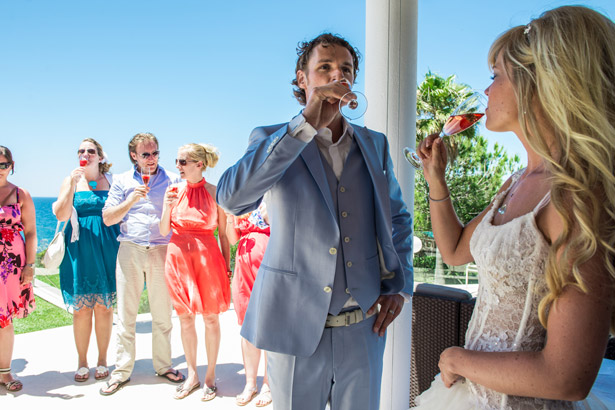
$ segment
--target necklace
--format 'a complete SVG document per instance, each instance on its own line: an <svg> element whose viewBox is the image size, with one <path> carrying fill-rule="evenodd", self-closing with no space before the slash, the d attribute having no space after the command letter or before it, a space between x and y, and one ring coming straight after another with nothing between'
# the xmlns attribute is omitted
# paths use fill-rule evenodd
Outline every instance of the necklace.
<svg viewBox="0 0 615 410"><path fill-rule="evenodd" d="M96 190L98 183L97 184L98 175L95 180L89 181L88 180L88 185L90 186L92 190Z"/></svg>
<svg viewBox="0 0 615 410"><path fill-rule="evenodd" d="M497 210L498 214L503 215L506 213L508 201L509 203L517 191L519 185L523 179L526 179L535 174L540 174L544 172L544 167L540 167L533 170L526 175L526 171L523 172L513 183L508 192L509 195L505 197L503 202Z"/></svg>

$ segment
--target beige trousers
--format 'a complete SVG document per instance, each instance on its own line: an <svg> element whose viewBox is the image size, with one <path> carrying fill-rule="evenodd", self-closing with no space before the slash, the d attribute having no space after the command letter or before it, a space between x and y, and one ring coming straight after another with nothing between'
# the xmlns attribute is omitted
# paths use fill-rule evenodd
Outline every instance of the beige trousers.
<svg viewBox="0 0 615 410"><path fill-rule="evenodd" d="M135 342L136 324L139 304L142 292L146 283L152 319L152 359L154 369L158 374L162 374L172 367L170 338L172 327L171 317L172 313L172 306L166 283L164 270L167 245L162 245L147 247L124 241L120 245L117 258L116 274L117 290L117 310L118 316L116 345L117 349L116 366L110 377L114 380L125 381L131 376L134 367L136 350Z"/></svg>

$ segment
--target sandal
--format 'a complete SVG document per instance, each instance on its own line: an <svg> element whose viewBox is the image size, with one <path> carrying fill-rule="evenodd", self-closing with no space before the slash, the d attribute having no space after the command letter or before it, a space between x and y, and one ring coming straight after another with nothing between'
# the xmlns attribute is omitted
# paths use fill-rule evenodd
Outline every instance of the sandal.
<svg viewBox="0 0 615 410"><path fill-rule="evenodd" d="M107 378L109 375L109 369L105 366L97 366L96 368L95 375L95 379L97 380L101 380Z"/></svg>
<svg viewBox="0 0 615 410"><path fill-rule="evenodd" d="M183 399L191 394L195 391L201 387L200 382L197 381L196 383L188 388L185 387L185 382L178 386L178 387L174 396L174 399L179 400Z"/></svg>
<svg viewBox="0 0 615 410"><path fill-rule="evenodd" d="M170 369L165 372L161 374L157 373L155 374L159 377L163 377L167 379L169 381L173 383L181 383L185 381L185 376L177 370L175 369ZM171 375L176 377L175 378L171 377Z"/></svg>
<svg viewBox="0 0 615 410"><path fill-rule="evenodd" d="M217 388L217 386L210 387L206 385L205 385L203 389L204 394L201 400L201 401L205 401L204 402L213 400L216 396Z"/></svg>
<svg viewBox="0 0 615 410"><path fill-rule="evenodd" d="M261 389L261 393L257 396L255 405L257 406L255 407L264 407L272 403L272 398L271 391L268 385L264 384Z"/></svg>
<svg viewBox="0 0 615 410"><path fill-rule="evenodd" d="M236 397L236 405L240 406L244 406L248 404L257 394L258 393L257 388L252 388L250 389L244 389L244 391Z"/></svg>
<svg viewBox="0 0 615 410"><path fill-rule="evenodd" d="M0 385L4 386L7 390L9 392L15 392L20 391L23 387L23 385L21 381L13 378L14 379L8 382L0 382ZM8 368L0 369L0 375L4 375L7 374L11 376L12 377L11 373L11 369L10 367Z"/></svg>
<svg viewBox="0 0 615 410"><path fill-rule="evenodd" d="M85 367L81 367L75 372L74 376L74 380L77 382L85 382L89 379L90 373L89 369Z"/></svg>
<svg viewBox="0 0 615 410"><path fill-rule="evenodd" d="M114 394L122 388L130 381L130 378L126 379L128 380L123 381L115 380L111 380L106 383L106 387L99 390L99 393L104 396L108 396ZM116 386L114 387L112 389L112 386ZM105 388L107 389L105 392Z"/></svg>

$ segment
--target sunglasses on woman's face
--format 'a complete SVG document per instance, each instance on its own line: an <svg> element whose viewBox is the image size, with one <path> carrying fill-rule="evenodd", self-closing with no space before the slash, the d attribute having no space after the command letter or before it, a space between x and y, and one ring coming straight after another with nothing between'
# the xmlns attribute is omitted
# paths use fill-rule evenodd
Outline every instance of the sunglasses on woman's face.
<svg viewBox="0 0 615 410"><path fill-rule="evenodd" d="M194 163L198 162L198 161L182 159L176 159L175 161L176 165L186 166L188 162L190 162Z"/></svg>
<svg viewBox="0 0 615 410"><path fill-rule="evenodd" d="M7 169L12 166L12 162L3 162L1 163L0 164L0 169L4 170Z"/></svg>
<svg viewBox="0 0 615 410"><path fill-rule="evenodd" d="M158 157L159 155L159 151L154 151L150 153L149 152L145 152L137 155L141 156L142 159L147 159L151 157L149 156Z"/></svg>
<svg viewBox="0 0 615 410"><path fill-rule="evenodd" d="M85 153L87 151L88 154L93 155L97 154L97 151L94 149L79 149L78 152L79 155L81 155Z"/></svg>

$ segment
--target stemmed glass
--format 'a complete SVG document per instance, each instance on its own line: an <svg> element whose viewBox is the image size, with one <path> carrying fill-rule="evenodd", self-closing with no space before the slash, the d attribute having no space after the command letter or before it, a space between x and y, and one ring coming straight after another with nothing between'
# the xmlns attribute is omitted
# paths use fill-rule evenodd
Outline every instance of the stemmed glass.
<svg viewBox="0 0 615 410"><path fill-rule="evenodd" d="M351 120L356 120L364 115L367 109L367 100L364 94L360 92L356 91L351 91L351 84L347 79L343 78L340 83L348 88L349 92L345 94L339 101L339 108L340 112L346 119ZM344 98L350 94L354 94L355 98L352 98L348 103L344 102Z"/></svg>
<svg viewBox="0 0 615 410"><path fill-rule="evenodd" d="M151 178L151 172L150 167L143 167L145 168L141 168L141 175L143 183L147 188ZM145 196L146 201L147 200L150 199L149 198L147 194Z"/></svg>
<svg viewBox="0 0 615 410"><path fill-rule="evenodd" d="M85 155L81 155L80 157L79 155L79 163L80 167L85 167L87 165L88 161L87 157Z"/></svg>
<svg viewBox="0 0 615 410"><path fill-rule="evenodd" d="M473 92L470 96L463 101L453 112L446 121L439 137L450 136L457 134L466 130L477 123L485 114L485 110L487 105L486 100L483 94L479 92ZM405 157L410 164L417 169L422 166L422 161L414 149L406 147L402 150Z"/></svg>

